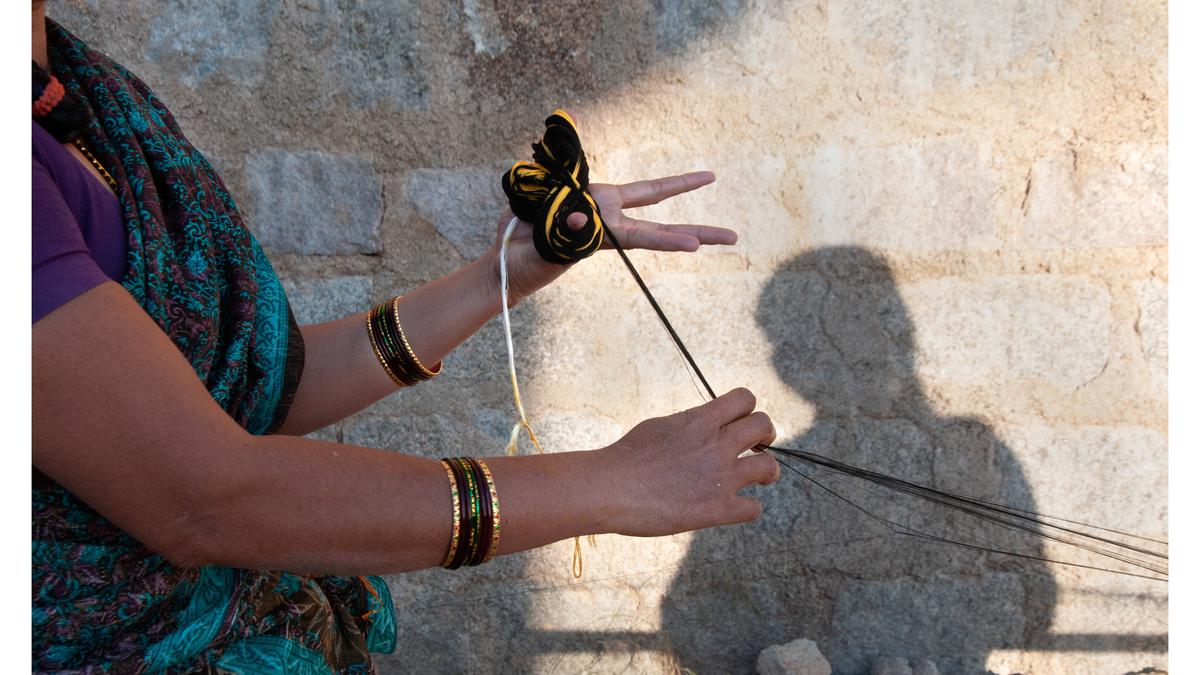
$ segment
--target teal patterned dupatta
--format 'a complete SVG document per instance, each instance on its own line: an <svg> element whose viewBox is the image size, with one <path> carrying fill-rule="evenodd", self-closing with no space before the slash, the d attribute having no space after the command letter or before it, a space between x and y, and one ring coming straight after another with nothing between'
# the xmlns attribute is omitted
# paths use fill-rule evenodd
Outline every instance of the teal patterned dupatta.
<svg viewBox="0 0 1200 675"><path fill-rule="evenodd" d="M36 468L33 477L33 669L39 671L294 673L374 673L370 652L392 652L397 635L388 587L380 577L320 577L213 566L196 569L176 567L147 548ZM116 180L126 230L127 268L121 283L180 350L217 403L251 434L272 433L282 425L298 384L304 356L303 340L279 280L213 167L186 139L166 107L141 80L48 19L47 35L52 71L67 89L88 101L94 117L84 141Z"/></svg>

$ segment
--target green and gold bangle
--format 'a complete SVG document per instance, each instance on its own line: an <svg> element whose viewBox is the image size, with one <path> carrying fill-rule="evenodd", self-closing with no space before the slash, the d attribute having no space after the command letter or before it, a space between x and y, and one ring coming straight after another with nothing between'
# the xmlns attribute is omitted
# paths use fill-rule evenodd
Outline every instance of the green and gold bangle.
<svg viewBox="0 0 1200 675"><path fill-rule="evenodd" d="M487 490L487 481L479 462L472 458L465 458L471 469L472 477L478 489L479 499L479 511L477 544L470 559L467 564L471 566L481 565L490 550L494 528L493 513L493 505L490 494Z"/></svg>
<svg viewBox="0 0 1200 675"><path fill-rule="evenodd" d="M495 482L489 467L482 460L466 457L443 458L440 462L447 475L451 487L453 524L450 545L441 566L450 569L457 569L463 566L475 566L489 562L497 554L500 535L500 523L499 502Z"/></svg>
<svg viewBox="0 0 1200 675"><path fill-rule="evenodd" d="M480 502L482 494L473 474L473 469L466 458L457 458L466 480L470 494L469 503L470 507L469 511L470 535L468 543L468 551L464 564L470 565L474 561L480 541L480 524L481 506Z"/></svg>

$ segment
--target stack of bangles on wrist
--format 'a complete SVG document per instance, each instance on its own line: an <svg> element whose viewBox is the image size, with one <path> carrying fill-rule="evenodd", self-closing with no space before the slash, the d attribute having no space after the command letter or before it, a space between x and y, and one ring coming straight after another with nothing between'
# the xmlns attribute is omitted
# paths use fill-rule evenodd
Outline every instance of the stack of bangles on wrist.
<svg viewBox="0 0 1200 675"><path fill-rule="evenodd" d="M399 322L398 307L399 296L375 307L368 313L367 320L368 335L373 350L386 372L395 383L402 387L412 386L422 381L429 380L440 374L443 364L439 361L431 371L420 362L407 340Z"/></svg>
<svg viewBox="0 0 1200 675"><path fill-rule="evenodd" d="M441 567L456 569L464 565L475 566L489 562L497 552L500 536L500 518L499 503L494 481L487 465L480 459L459 457L440 460L450 482L452 501L453 525L449 548Z"/></svg>

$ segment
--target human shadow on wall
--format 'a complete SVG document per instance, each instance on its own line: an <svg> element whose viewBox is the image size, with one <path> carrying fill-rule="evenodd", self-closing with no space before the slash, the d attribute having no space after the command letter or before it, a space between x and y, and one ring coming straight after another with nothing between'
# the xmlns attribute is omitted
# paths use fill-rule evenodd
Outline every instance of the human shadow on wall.
<svg viewBox="0 0 1200 675"><path fill-rule="evenodd" d="M992 649L1015 649L1044 644L1057 592L1044 564L896 535L849 504L785 469L780 484L751 490L764 501L764 515L756 524L698 531L662 605L663 633L683 666L699 672L753 672L757 655L765 647L804 637L815 641L838 673L868 672L876 658L895 656L933 660L943 673L986 673L986 657ZM761 294L756 318L774 346L773 363L781 379L815 408L813 424L796 438L779 438L778 445L805 450L916 482L1035 510L1034 501L1018 462L985 422L969 417L941 417L931 408L914 367L915 331L885 260L864 248L842 247L815 250L792 259L776 273ZM972 543L1042 555L1036 538L1009 536L948 512L796 462L797 468L874 515ZM778 422L791 425L795 411L769 410Z"/></svg>

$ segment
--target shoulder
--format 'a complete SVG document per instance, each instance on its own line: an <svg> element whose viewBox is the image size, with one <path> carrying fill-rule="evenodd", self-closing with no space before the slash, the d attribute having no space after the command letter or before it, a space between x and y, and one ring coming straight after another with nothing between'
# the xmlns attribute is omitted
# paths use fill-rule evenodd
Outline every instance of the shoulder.
<svg viewBox="0 0 1200 675"><path fill-rule="evenodd" d="M75 296L107 279L92 257L78 222L66 201L59 183L60 166L53 153L54 148L39 142L39 126L34 122L34 133L32 167L32 233L33 319L35 323L43 316ZM41 130L51 143L61 146L51 135Z"/></svg>

